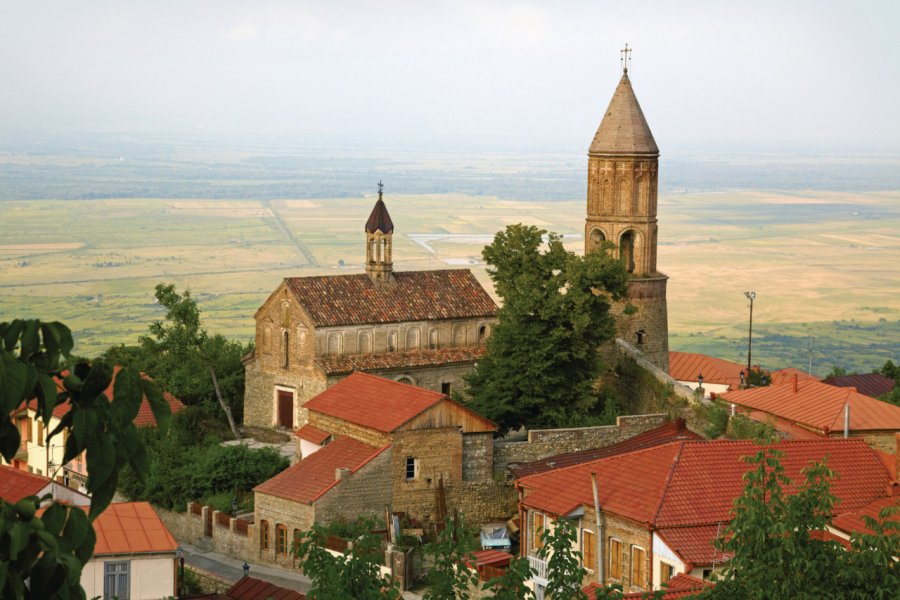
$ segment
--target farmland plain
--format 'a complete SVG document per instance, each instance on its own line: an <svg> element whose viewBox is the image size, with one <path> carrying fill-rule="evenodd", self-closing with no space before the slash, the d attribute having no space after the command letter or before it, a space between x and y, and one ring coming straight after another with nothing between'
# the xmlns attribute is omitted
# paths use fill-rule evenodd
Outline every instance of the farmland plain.
<svg viewBox="0 0 900 600"><path fill-rule="evenodd" d="M63 321L75 330L79 354L95 355L114 343L132 343L162 314L153 298L153 286L162 281L193 290L209 330L248 340L253 332L253 313L284 276L360 272L364 253L362 226L375 199L371 194L337 198L213 199L136 197L76 200L12 199L0 202L0 320L25 315ZM834 364L865 371L899 355L900 332L900 191L668 191L659 198L659 268L669 276L669 320L671 349L702 351L735 360L745 360L748 308L743 291L753 289L758 295L754 308L754 360L772 368L790 365L806 368L812 351L813 371L822 374ZM395 269L404 270L469 266L486 285L491 285L479 257L482 246L507 224L523 222L567 235L568 247L580 252L585 203L581 200L529 201L462 193L385 194L396 229L394 244Z"/></svg>

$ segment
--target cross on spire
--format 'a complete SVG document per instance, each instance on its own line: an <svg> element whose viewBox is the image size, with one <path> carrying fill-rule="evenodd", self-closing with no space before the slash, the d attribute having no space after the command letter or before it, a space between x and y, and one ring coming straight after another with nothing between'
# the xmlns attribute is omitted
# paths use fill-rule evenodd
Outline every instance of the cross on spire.
<svg viewBox="0 0 900 600"><path fill-rule="evenodd" d="M620 61L622 65L624 74L628 74L628 67L630 63L631 59L630 54L633 52L626 42L624 49L620 50Z"/></svg>
<svg viewBox="0 0 900 600"><path fill-rule="evenodd" d="M382 199L383 189L383 183L379 179L378 186L378 197L380 201Z"/></svg>

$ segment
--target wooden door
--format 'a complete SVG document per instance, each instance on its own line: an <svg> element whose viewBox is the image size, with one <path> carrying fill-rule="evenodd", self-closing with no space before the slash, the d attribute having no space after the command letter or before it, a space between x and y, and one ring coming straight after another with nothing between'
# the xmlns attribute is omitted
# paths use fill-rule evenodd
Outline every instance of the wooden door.
<svg viewBox="0 0 900 600"><path fill-rule="evenodd" d="M285 391L278 391L278 424L283 427L293 430L294 426L293 403L293 393Z"/></svg>

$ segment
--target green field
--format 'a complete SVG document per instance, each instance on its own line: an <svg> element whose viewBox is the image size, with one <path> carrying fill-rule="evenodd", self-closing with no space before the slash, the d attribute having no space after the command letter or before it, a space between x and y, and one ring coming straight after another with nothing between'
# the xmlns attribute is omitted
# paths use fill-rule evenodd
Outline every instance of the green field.
<svg viewBox="0 0 900 600"><path fill-rule="evenodd" d="M65 321L76 332L78 353L92 356L113 343L133 342L160 313L153 299L154 284L164 281L194 290L209 329L246 340L252 335L254 311L284 276L360 272L364 255L363 224L375 199L371 198L259 200L128 199L0 201L0 319L28 316ZM754 307L754 360L771 367L807 365L811 335L815 370L823 374L833 363L863 371L900 355L900 193L754 192L672 194L661 196L659 266L669 277L669 319L672 349L701 351L745 361L748 308L742 291L753 289L759 294ZM444 268L470 264L484 283L490 284L479 261L481 245L506 224L524 222L569 235L571 248L580 251L584 201L542 203L457 194L386 196L396 228L394 257L397 270Z"/></svg>

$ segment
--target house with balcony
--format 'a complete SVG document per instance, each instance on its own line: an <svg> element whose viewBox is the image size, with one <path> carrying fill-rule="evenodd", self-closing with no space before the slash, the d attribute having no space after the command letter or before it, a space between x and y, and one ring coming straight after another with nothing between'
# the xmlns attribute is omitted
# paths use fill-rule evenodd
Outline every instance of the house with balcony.
<svg viewBox="0 0 900 600"><path fill-rule="evenodd" d="M553 527L561 518L573 521L578 533L576 548L588 573L583 584L619 582L627 593L656 590L680 573L705 581L730 558L715 547L730 522L733 500L743 492L743 475L752 467L742 459L764 448L750 441L686 441L666 443L526 476L515 481L520 495L522 531L521 554L527 557L535 573L533 581L539 596L547 581L547 564L537 557L542 530ZM896 468L890 469L884 455L872 449L863 440L821 439L806 441L786 441L778 444L788 479L802 480L801 470L811 462L828 458L829 467L841 475L832 484L832 491L840 500L836 508L835 523L843 523L842 516L874 510L873 503L898 502Z"/></svg>

